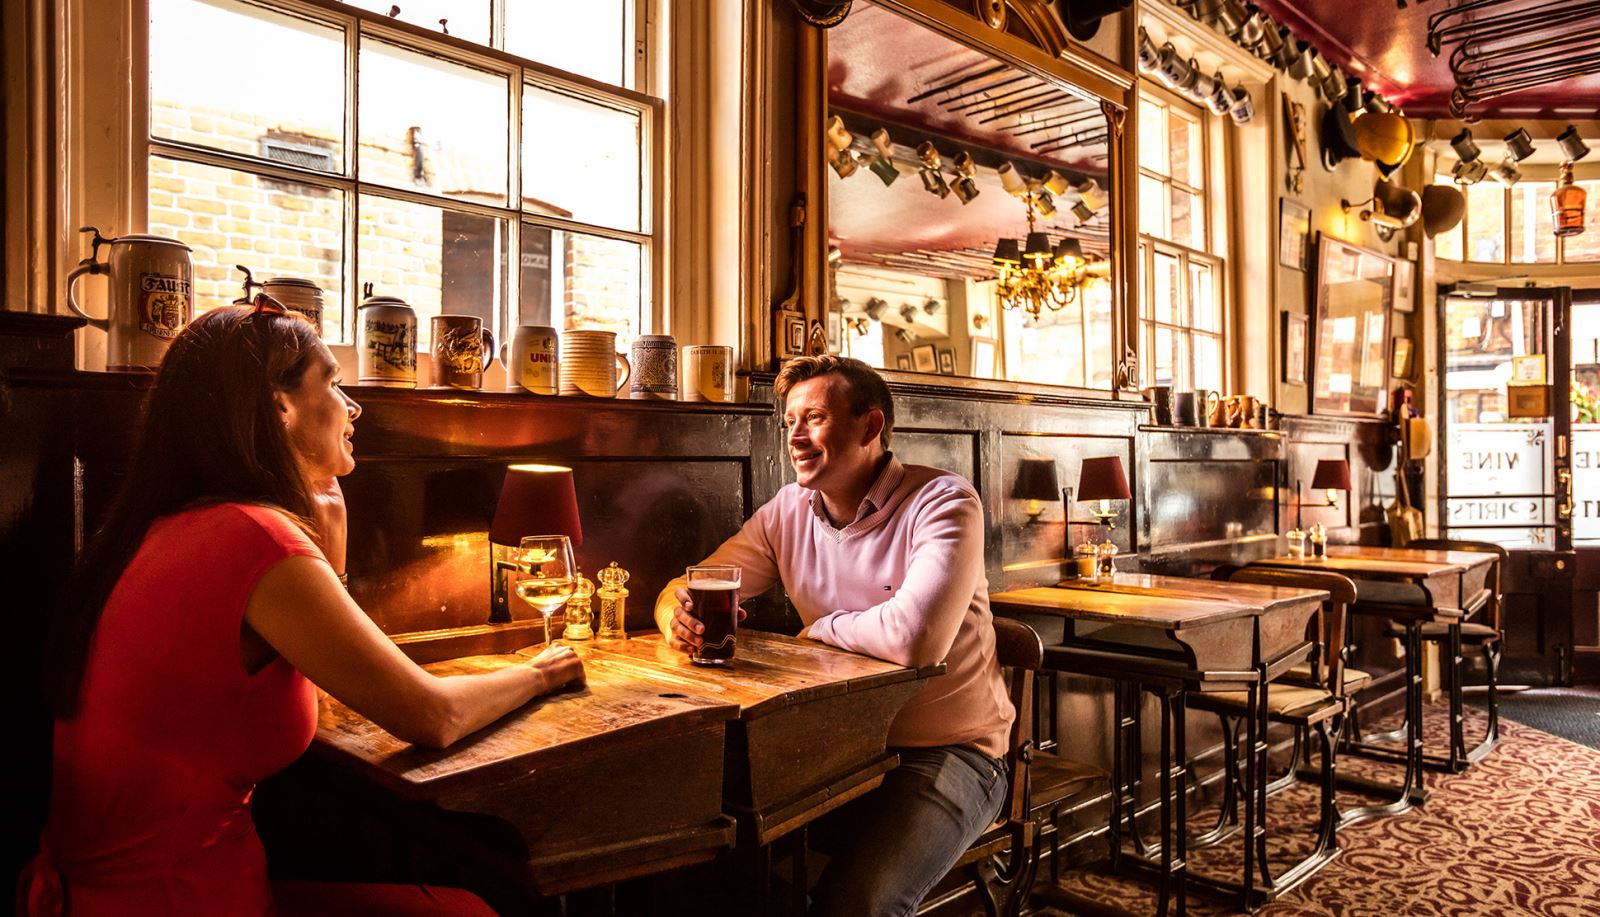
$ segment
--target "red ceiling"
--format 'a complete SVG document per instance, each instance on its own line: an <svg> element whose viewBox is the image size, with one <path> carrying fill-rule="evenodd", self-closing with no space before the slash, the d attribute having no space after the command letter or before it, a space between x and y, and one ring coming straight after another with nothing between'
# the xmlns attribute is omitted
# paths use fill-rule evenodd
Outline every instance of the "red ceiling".
<svg viewBox="0 0 1600 917"><path fill-rule="evenodd" d="M1393 0L1259 0L1256 5L1303 39L1309 41L1334 62L1413 116L1449 117L1449 97L1455 83L1447 62L1449 47L1436 59L1427 50L1428 18L1451 7L1455 0L1412 0L1404 10ZM1472 106L1468 110L1468 117L1543 116L1552 118L1590 116L1600 111L1600 73L1531 89Z"/></svg>

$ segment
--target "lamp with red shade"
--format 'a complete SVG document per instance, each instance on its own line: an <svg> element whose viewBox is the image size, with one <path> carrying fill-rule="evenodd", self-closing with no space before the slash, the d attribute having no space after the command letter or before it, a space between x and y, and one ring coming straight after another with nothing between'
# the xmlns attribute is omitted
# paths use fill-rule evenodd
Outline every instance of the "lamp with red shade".
<svg viewBox="0 0 1600 917"><path fill-rule="evenodd" d="M1077 495L1079 501L1098 501L1099 505L1094 513L1105 532L1105 540L1100 547L1101 569L1102 574L1112 572L1113 560L1117 550L1109 535L1115 524L1116 512L1111 509L1111 500L1131 500L1131 493L1120 457L1115 455L1085 459L1082 464Z"/></svg>
<svg viewBox="0 0 1600 917"><path fill-rule="evenodd" d="M1312 484L1313 490L1322 489L1326 492L1327 506L1335 508L1338 504L1338 495L1340 491L1347 492L1351 491L1351 478L1348 462L1343 459L1332 459L1330 460L1319 460L1315 469Z"/></svg>
<svg viewBox="0 0 1600 917"><path fill-rule="evenodd" d="M491 549L491 623L504 623L512 620L509 601L510 574L517 569L515 555L523 537L531 535L566 535L575 549L582 544L582 531L572 470L563 466L536 464L519 464L508 467L488 535Z"/></svg>

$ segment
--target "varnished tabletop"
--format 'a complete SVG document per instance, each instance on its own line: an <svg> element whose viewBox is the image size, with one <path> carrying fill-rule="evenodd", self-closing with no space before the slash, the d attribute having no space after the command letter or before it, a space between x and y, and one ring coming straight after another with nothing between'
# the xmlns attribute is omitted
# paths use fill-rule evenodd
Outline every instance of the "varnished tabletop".
<svg viewBox="0 0 1600 917"><path fill-rule="evenodd" d="M1406 581L1463 572L1488 565L1497 558L1489 553L1409 549L1348 545L1329 546L1326 558L1279 556L1253 561L1255 564L1325 570L1374 578L1387 578Z"/></svg>
<svg viewBox="0 0 1600 917"><path fill-rule="evenodd" d="M1115 670L1117 653L1178 663L1190 685L1204 690L1253 679L1257 666L1310 650L1303 637L1305 625L1329 594L1322 591L1119 572L1109 581L1067 580L1055 586L1021 589L991 594L991 606L998 614L1040 614L1067 619L1062 651L1046 650L1067 663L1096 670ZM1152 677L1164 675L1162 666L1151 661L1144 674Z"/></svg>

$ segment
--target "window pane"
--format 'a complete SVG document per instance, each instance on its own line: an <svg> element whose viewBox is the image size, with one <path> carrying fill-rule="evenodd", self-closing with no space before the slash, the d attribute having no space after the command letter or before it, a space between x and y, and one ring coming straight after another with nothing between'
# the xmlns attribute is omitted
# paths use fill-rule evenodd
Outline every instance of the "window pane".
<svg viewBox="0 0 1600 917"><path fill-rule="evenodd" d="M1141 174L1139 184L1140 232L1165 239L1169 237L1167 217L1167 198L1166 187L1160 180Z"/></svg>
<svg viewBox="0 0 1600 917"><path fill-rule="evenodd" d="M1522 181L1510 189L1511 205L1511 261L1525 263L1554 263L1556 259L1556 245L1549 201L1555 186L1554 182L1540 182Z"/></svg>
<svg viewBox="0 0 1600 917"><path fill-rule="evenodd" d="M618 348L626 352L641 329L643 247L634 243L526 224L522 226L520 323L550 325L562 330L577 328L615 331L618 335ZM877 360L882 361L881 340L877 349Z"/></svg>
<svg viewBox="0 0 1600 917"><path fill-rule="evenodd" d="M1178 257L1158 252L1154 255L1153 318L1159 322L1171 324L1180 324L1186 321L1181 299L1181 266Z"/></svg>
<svg viewBox="0 0 1600 917"><path fill-rule="evenodd" d="M1222 345L1220 337L1197 333L1194 336L1194 370L1193 385L1197 388L1205 388L1218 391L1223 391L1222 352Z"/></svg>
<svg viewBox="0 0 1600 917"><path fill-rule="evenodd" d="M150 0L150 50L151 136L336 173L343 173L344 52L342 30L230 0ZM241 66L239 44L218 37L248 35L250 47L274 60L293 61L293 66L271 68L271 78L264 78L261 66Z"/></svg>
<svg viewBox="0 0 1600 917"><path fill-rule="evenodd" d="M1500 263L1504 261L1504 189L1495 181L1484 181L1467 188L1469 261Z"/></svg>
<svg viewBox="0 0 1600 917"><path fill-rule="evenodd" d="M637 231L641 224L641 120L638 111L617 109L564 93L527 85L524 91L523 118L523 206L530 212L554 215L607 227Z"/></svg>
<svg viewBox="0 0 1600 917"><path fill-rule="evenodd" d="M178 239L193 247L195 305L197 313L231 303L241 295L243 276L234 265L246 265L258 281L278 276L312 280L323 292L323 333L330 341L342 338L343 225L345 201L343 192L255 176L245 172L152 156L149 161L149 232Z"/></svg>
<svg viewBox="0 0 1600 917"><path fill-rule="evenodd" d="M483 72L369 39L362 39L360 59L360 176L361 180L500 206L507 204L508 112L508 81L506 76Z"/></svg>
<svg viewBox="0 0 1600 917"><path fill-rule="evenodd" d="M1172 187L1170 191L1171 195L1171 241L1196 249L1204 249L1203 203L1198 195Z"/></svg>
<svg viewBox="0 0 1600 917"><path fill-rule="evenodd" d="M1189 288L1193 314L1192 323L1195 328L1207 331L1221 332L1220 312L1217 307L1215 280L1211 266L1203 263L1189 262Z"/></svg>
<svg viewBox="0 0 1600 917"><path fill-rule="evenodd" d="M1441 233L1434 237L1435 257L1440 259L1458 261L1463 260L1463 251L1466 217L1448 232ZM1436 184L1448 185L1452 183L1448 176L1439 176Z"/></svg>
<svg viewBox="0 0 1600 917"><path fill-rule="evenodd" d="M1182 362L1176 351L1179 336L1171 329L1158 326L1154 332L1154 348L1153 359L1155 367L1155 384L1162 385L1187 386L1187 382L1181 378Z"/></svg>
<svg viewBox="0 0 1600 917"><path fill-rule="evenodd" d="M1173 113L1169 119L1169 151L1172 177L1197 188L1203 184L1199 126L1196 122Z"/></svg>
<svg viewBox="0 0 1600 917"><path fill-rule="evenodd" d="M376 294L401 297L418 315L418 348L423 351L431 348L431 317L443 313L477 315L493 328L504 296L503 265L506 225L504 220L367 195L360 196L357 223L358 283L372 283Z"/></svg>
<svg viewBox="0 0 1600 917"><path fill-rule="evenodd" d="M1169 175L1167 150L1166 109L1146 98L1141 98L1139 106L1139 162L1141 166L1164 175Z"/></svg>
<svg viewBox="0 0 1600 917"><path fill-rule="evenodd" d="M509 2L505 5L505 47L507 51L554 67L604 82L632 88L632 69L628 43L630 4L624 0L590 0L573 4Z"/></svg>
<svg viewBox="0 0 1600 917"><path fill-rule="evenodd" d="M1566 237L1564 243L1563 259L1567 262L1590 261L1600 260L1600 181L1582 181L1575 183L1588 193L1585 211L1585 229L1582 234Z"/></svg>
<svg viewBox="0 0 1600 917"><path fill-rule="evenodd" d="M464 3L459 0L404 0L398 4L390 0L341 0L348 5L386 15L393 10L399 10L394 19L431 30L446 30L449 35L487 46L490 42L490 13L492 5L488 0ZM518 5L515 0L507 6ZM440 20L447 20L442 27Z"/></svg>
<svg viewBox="0 0 1600 917"><path fill-rule="evenodd" d="M1087 365L1085 369L1088 387L1107 390L1112 387L1113 371L1116 355L1112 346L1112 291L1110 283L1100 278L1091 278L1084 283L1080 293L1086 311L1087 333Z"/></svg>

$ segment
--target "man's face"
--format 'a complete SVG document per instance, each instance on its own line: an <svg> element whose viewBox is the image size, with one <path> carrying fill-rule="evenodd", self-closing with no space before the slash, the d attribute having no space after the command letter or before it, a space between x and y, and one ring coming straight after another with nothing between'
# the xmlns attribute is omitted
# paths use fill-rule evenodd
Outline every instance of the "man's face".
<svg viewBox="0 0 1600 917"><path fill-rule="evenodd" d="M801 487L824 492L846 490L859 485L860 479L871 474L879 452L876 430L881 429L881 422L873 423L882 414L874 409L856 417L844 394L844 381L837 374L825 374L797 383L787 394L784 417L790 458Z"/></svg>

